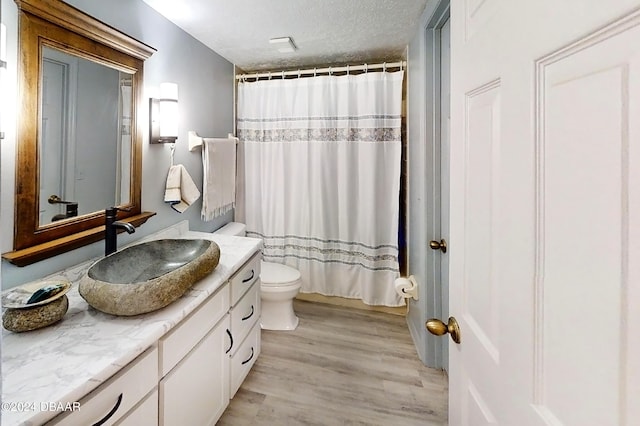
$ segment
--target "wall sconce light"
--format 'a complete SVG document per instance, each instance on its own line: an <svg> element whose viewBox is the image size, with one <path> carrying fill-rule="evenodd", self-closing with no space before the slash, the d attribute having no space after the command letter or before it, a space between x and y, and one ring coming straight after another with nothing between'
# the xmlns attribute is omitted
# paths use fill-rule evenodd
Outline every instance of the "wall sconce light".
<svg viewBox="0 0 640 426"><path fill-rule="evenodd" d="M150 143L174 143L178 136L178 86L174 83L160 83L160 99L150 98L149 102L150 106Z"/></svg>

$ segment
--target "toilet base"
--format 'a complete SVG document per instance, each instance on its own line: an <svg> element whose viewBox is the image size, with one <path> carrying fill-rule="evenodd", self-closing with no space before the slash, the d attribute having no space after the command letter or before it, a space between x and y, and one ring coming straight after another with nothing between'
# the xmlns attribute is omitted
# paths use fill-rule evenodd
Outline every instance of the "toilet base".
<svg viewBox="0 0 640 426"><path fill-rule="evenodd" d="M286 300L270 300L267 295L267 298L263 297L261 299L261 328L265 330L271 330L290 331L295 330L298 325L299 321L293 309L293 297Z"/></svg>

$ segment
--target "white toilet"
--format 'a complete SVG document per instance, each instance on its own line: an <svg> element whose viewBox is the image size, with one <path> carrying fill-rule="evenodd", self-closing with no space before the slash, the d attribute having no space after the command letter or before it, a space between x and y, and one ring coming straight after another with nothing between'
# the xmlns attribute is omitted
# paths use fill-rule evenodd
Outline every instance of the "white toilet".
<svg viewBox="0 0 640 426"><path fill-rule="evenodd" d="M297 326L299 321L293 309L293 300L301 287L301 276L299 271L286 265L262 261L260 277L261 284L261 328L268 330L294 330ZM245 236L246 225L236 222L232 222L213 232L217 234L240 236Z"/></svg>

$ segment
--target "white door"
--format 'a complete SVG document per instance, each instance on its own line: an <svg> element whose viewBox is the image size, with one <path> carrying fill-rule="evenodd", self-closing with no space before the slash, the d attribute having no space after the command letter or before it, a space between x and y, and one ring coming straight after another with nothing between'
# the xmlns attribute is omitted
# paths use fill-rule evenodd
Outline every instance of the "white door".
<svg viewBox="0 0 640 426"><path fill-rule="evenodd" d="M634 425L640 418L640 130L640 0L603 1L599 0L458 0L451 3L452 96L451 108L449 280L450 284L450 315L456 317L461 331L461 344L450 343L450 401L449 420L451 425Z"/></svg>
<svg viewBox="0 0 640 426"><path fill-rule="evenodd" d="M40 133L40 144L39 148L41 152L40 175L39 225L44 225L52 222L54 216L65 212L63 204L48 204L49 196L55 195L59 197L65 197L64 190L65 172L64 165L65 129L66 117L64 112L66 104L67 71L68 66L45 58L42 62L43 69L42 90L42 117Z"/></svg>

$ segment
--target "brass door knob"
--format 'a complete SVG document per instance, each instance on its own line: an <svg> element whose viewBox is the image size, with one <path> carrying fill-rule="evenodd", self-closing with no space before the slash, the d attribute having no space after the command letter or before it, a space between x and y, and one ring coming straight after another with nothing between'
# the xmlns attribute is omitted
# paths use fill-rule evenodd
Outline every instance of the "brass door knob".
<svg viewBox="0 0 640 426"><path fill-rule="evenodd" d="M459 326L455 317L450 317L448 320L448 324L443 323L441 320L434 318L427 320L425 325L428 331L433 334L439 336L449 334L451 338L456 344L460 344L461 340L461 335Z"/></svg>
<svg viewBox="0 0 640 426"><path fill-rule="evenodd" d="M433 240L432 239L429 243L429 247L434 250L440 250L444 253L446 253L447 249L447 245L445 240L443 239L442 238L440 242Z"/></svg>

